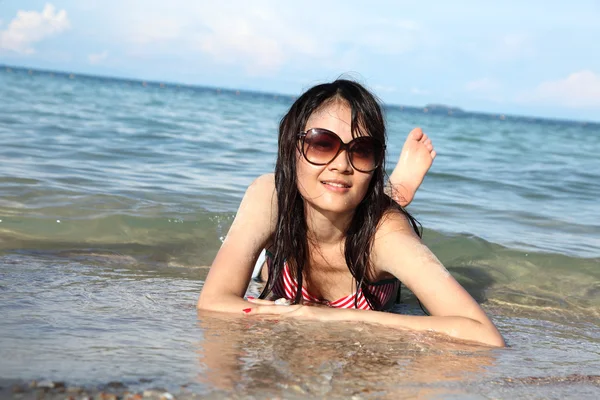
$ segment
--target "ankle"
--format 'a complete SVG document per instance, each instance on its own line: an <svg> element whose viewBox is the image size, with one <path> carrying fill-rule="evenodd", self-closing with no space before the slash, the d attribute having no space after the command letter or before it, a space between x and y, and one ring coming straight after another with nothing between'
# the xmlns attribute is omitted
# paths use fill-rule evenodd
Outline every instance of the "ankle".
<svg viewBox="0 0 600 400"><path fill-rule="evenodd" d="M389 194L390 198L400 205L400 206L405 207L412 202L414 197L415 191L408 188L401 183L393 183L390 178L389 187Z"/></svg>

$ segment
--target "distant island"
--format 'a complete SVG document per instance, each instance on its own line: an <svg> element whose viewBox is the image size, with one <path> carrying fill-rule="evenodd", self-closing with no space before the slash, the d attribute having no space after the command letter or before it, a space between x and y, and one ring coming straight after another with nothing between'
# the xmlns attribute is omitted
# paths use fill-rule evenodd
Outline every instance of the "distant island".
<svg viewBox="0 0 600 400"><path fill-rule="evenodd" d="M451 114L458 113L462 113L466 112L462 109L458 107L454 107L442 104L428 104L423 107L426 109L430 112L434 112L453 113Z"/></svg>

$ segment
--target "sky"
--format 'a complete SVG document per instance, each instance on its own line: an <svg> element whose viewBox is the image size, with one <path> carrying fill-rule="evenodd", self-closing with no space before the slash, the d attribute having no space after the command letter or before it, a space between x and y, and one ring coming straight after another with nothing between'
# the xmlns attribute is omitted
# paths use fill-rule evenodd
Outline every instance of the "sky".
<svg viewBox="0 0 600 400"><path fill-rule="evenodd" d="M317 1L149 0L0 0L0 64L110 76L297 95L311 86L345 74L367 85L386 103L417 106L438 102L473 111L583 120L600 121L600 0L493 1L407 1L321 0Z"/></svg>

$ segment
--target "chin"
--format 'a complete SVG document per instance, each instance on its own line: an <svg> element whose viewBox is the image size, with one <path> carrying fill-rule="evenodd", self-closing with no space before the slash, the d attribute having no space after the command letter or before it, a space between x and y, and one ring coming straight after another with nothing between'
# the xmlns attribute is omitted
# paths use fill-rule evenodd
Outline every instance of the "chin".
<svg viewBox="0 0 600 400"><path fill-rule="evenodd" d="M322 213L333 213L342 215L354 212L362 200L360 193L355 192L355 187L348 193L334 193L324 190L320 187L313 187L307 188L304 186L300 186L299 189L300 194L304 199L309 207Z"/></svg>
<svg viewBox="0 0 600 400"><path fill-rule="evenodd" d="M359 204L354 202L337 199L332 199L332 201L323 201L311 202L311 206L317 210L328 213L346 214L351 213L355 211Z"/></svg>

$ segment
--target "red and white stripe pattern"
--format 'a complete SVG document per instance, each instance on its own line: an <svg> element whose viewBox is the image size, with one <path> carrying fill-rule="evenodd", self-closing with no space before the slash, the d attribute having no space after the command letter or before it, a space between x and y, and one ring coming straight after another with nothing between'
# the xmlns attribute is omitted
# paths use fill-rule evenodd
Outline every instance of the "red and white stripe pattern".
<svg viewBox="0 0 600 400"><path fill-rule="evenodd" d="M317 298L309 293L306 288L302 287L302 297L304 301L308 302L324 304L336 308L355 308L355 298L357 298L357 309L367 310L371 309L361 289L354 293L350 294L335 301L331 302ZM281 279L276 282L273 290L273 294L278 297L282 297L290 300L294 300L298 286L296 281L291 274L287 263L285 263ZM395 295L398 289L399 281L395 280L388 283L369 285L372 293L379 299L380 303L385 306Z"/></svg>

